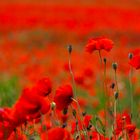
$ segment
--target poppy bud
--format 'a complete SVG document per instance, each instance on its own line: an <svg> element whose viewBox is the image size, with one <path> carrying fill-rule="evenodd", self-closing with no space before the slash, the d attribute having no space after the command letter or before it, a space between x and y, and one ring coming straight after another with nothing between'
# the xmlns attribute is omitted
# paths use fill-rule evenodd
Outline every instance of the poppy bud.
<svg viewBox="0 0 140 140"><path fill-rule="evenodd" d="M66 115L68 111L68 109L66 108L63 109L63 114Z"/></svg>
<svg viewBox="0 0 140 140"><path fill-rule="evenodd" d="M107 59L105 57L103 60L106 65L106 63Z"/></svg>
<svg viewBox="0 0 140 140"><path fill-rule="evenodd" d="M51 108L53 111L56 106L56 103L54 102L52 102L51 104Z"/></svg>
<svg viewBox="0 0 140 140"><path fill-rule="evenodd" d="M69 44L68 49L69 54L71 54L72 50L72 45L70 45Z"/></svg>
<svg viewBox="0 0 140 140"><path fill-rule="evenodd" d="M91 123L87 128L88 131L90 131L92 127Z"/></svg>
<svg viewBox="0 0 140 140"><path fill-rule="evenodd" d="M133 54L131 53L129 53L128 56L129 59L132 59L133 58Z"/></svg>
<svg viewBox="0 0 140 140"><path fill-rule="evenodd" d="M117 92L114 93L115 100L117 100L119 95L119 93Z"/></svg>
<svg viewBox="0 0 140 140"><path fill-rule="evenodd" d="M86 114L86 112L82 112L82 115L85 116Z"/></svg>
<svg viewBox="0 0 140 140"><path fill-rule="evenodd" d="M90 135L90 140L92 140L92 135Z"/></svg>
<svg viewBox="0 0 140 140"><path fill-rule="evenodd" d="M112 63L112 67L116 72L116 70L118 66L119 65L115 62L116 63Z"/></svg>
<svg viewBox="0 0 140 140"><path fill-rule="evenodd" d="M110 88L114 89L115 85L115 83L112 83L110 86Z"/></svg>
<svg viewBox="0 0 140 140"><path fill-rule="evenodd" d="M67 125L67 123L63 123L62 128L65 128Z"/></svg>

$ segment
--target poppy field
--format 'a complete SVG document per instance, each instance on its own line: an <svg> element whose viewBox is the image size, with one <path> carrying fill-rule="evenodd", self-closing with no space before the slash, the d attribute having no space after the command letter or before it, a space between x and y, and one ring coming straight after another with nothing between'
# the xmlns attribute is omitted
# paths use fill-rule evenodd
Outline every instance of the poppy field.
<svg viewBox="0 0 140 140"><path fill-rule="evenodd" d="M138 0L133 1L125 0L117 0L105 2L104 0L93 2L89 0L87 2L82 0L77 3L70 1L68 3L57 0L54 2L25 0L23 3L16 0L12 2L7 0L0 3L0 95L0 140L140 140L140 46L140 9L140 4Z"/></svg>

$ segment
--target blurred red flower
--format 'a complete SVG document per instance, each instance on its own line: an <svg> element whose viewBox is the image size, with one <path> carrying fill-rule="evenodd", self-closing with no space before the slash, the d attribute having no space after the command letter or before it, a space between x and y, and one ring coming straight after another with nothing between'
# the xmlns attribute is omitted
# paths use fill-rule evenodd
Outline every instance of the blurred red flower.
<svg viewBox="0 0 140 140"><path fill-rule="evenodd" d="M128 113L124 113L122 114L117 116L117 121L116 119L117 123L117 127L115 131L115 132L118 136L123 130L123 129L127 129L126 130L129 135L132 135L134 133L136 126L135 125L131 123L131 119L129 114Z"/></svg>
<svg viewBox="0 0 140 140"><path fill-rule="evenodd" d="M92 118L92 116L91 115L87 115L85 116L83 122L84 120L84 125L85 125L87 129Z"/></svg>
<svg viewBox="0 0 140 140"><path fill-rule="evenodd" d="M125 126L125 128L130 136L131 135L134 133L134 132L136 128L136 125L132 124L129 124Z"/></svg>
<svg viewBox="0 0 140 140"><path fill-rule="evenodd" d="M140 55L137 55L133 57L129 62L130 65L135 68L138 69L140 68Z"/></svg>
<svg viewBox="0 0 140 140"><path fill-rule="evenodd" d="M44 78L38 81L34 87L34 92L37 92L37 94L42 96L46 96L50 93L52 89L52 85L50 79L46 77L47 78Z"/></svg>
<svg viewBox="0 0 140 140"><path fill-rule="evenodd" d="M63 110L63 109L68 107L68 106L72 101L73 95L73 91L71 85L62 85L64 86L60 86L56 91L55 98L54 96L54 101L56 104L56 108L59 110Z"/></svg>
<svg viewBox="0 0 140 140"><path fill-rule="evenodd" d="M20 98L16 104L15 105L13 109L13 118L16 125L18 125L24 122L29 119L29 120L31 119L35 119L41 116L41 114L44 114L48 112L50 108L50 103L48 99L47 98L43 98L43 97L36 94L29 89L25 89L22 94Z"/></svg>
<svg viewBox="0 0 140 140"><path fill-rule="evenodd" d="M89 40L87 45L86 46L86 51L90 53L91 53L96 50L100 51L100 50L104 49L102 50L110 51L112 49L113 45L114 44L112 40L102 37L103 38L93 38Z"/></svg>
<svg viewBox="0 0 140 140"><path fill-rule="evenodd" d="M53 128L48 131L48 140L70 140L70 136L69 131L68 133L65 129L57 127L55 128Z"/></svg>

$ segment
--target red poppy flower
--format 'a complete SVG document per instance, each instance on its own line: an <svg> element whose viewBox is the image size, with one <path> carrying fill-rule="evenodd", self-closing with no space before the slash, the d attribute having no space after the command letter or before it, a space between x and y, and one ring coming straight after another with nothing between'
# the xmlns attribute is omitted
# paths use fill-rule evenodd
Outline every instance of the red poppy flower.
<svg viewBox="0 0 140 140"><path fill-rule="evenodd" d="M120 115L121 114L119 114L116 119L117 127L115 131L116 134L120 134L121 131L122 133L123 128L127 125L131 124L131 119L129 114L128 113L124 113Z"/></svg>
<svg viewBox="0 0 140 140"><path fill-rule="evenodd" d="M26 120L35 119L41 116L41 114L44 114L48 112L50 108L50 103L48 99L44 97L38 95L36 91L35 93L34 90L27 88L23 90L23 92L21 96L15 105L14 105L12 113L13 119L13 121L16 126L20 125L20 124L25 122Z"/></svg>
<svg viewBox="0 0 140 140"><path fill-rule="evenodd" d="M92 77L93 75L93 70L90 68L86 68L84 71L84 75L88 77Z"/></svg>
<svg viewBox="0 0 140 140"><path fill-rule="evenodd" d="M44 114L48 112L50 108L50 103L48 99L44 97L44 96L48 95L51 91L51 84L49 79L48 78L44 78L37 82L37 84L31 89L28 88L24 89L21 96L17 102L14 106L12 112L12 119L15 125L16 126L17 126L25 122L26 120L35 119L41 116L41 114Z"/></svg>
<svg viewBox="0 0 140 140"><path fill-rule="evenodd" d="M112 40L105 38L94 38L89 40L87 45L86 46L86 51L90 53L91 53L96 50L103 50L101 49L108 51L110 51L112 49L113 45L114 44Z"/></svg>
<svg viewBox="0 0 140 140"><path fill-rule="evenodd" d="M66 123L69 117L69 115L67 114L62 113L61 115L60 113L60 118L62 122L62 123Z"/></svg>
<svg viewBox="0 0 140 140"><path fill-rule="evenodd" d="M72 122L71 131L72 135L73 134L78 131L77 128L77 124L78 126L80 131L81 130L83 129L82 126L83 125L88 129L90 122L92 118L92 116L90 115L85 115L83 121L78 120L78 124L76 122Z"/></svg>
<svg viewBox="0 0 140 140"><path fill-rule="evenodd" d="M35 85L33 89L34 89L34 92L38 92L36 93L42 96L46 96L50 93L52 89L52 85L50 79L48 78L44 78L40 80L39 80L36 85Z"/></svg>
<svg viewBox="0 0 140 140"><path fill-rule="evenodd" d="M125 126L125 128L127 131L129 135L133 134L136 128L137 127L133 124L129 124Z"/></svg>
<svg viewBox="0 0 140 140"><path fill-rule="evenodd" d="M65 136L65 130L62 128L57 127L57 128L50 129L48 132L48 140L63 140Z"/></svg>
<svg viewBox="0 0 140 140"><path fill-rule="evenodd" d="M54 128L52 128L47 131L47 133L45 132L43 133L42 131L41 136L41 140L72 140L70 134L66 129L58 127Z"/></svg>
<svg viewBox="0 0 140 140"><path fill-rule="evenodd" d="M68 107L68 106L72 101L73 95L73 91L71 85L63 85L65 86L60 86L56 91L55 98L54 96L54 101L56 104L56 108L59 110L63 110L63 109Z"/></svg>
<svg viewBox="0 0 140 140"><path fill-rule="evenodd" d="M97 132L95 131L93 131L91 137L92 135L92 139L90 140L99 140L97 139L102 140L109 140L109 138L105 137Z"/></svg>
<svg viewBox="0 0 140 140"><path fill-rule="evenodd" d="M137 55L133 57L129 62L130 65L135 68L138 69L140 68L140 55Z"/></svg>
<svg viewBox="0 0 140 140"><path fill-rule="evenodd" d="M78 125L80 131L81 129L82 131L82 123L78 118L78 123L75 121L71 123L71 133L73 134L78 131L77 128Z"/></svg>
<svg viewBox="0 0 140 140"><path fill-rule="evenodd" d="M6 121L2 121L4 122L0 122L0 140L8 139L8 138L14 129L14 126L8 122Z"/></svg>
<svg viewBox="0 0 140 140"><path fill-rule="evenodd" d="M3 122L1 121L6 121L10 122L11 120L11 115L12 109L8 108L0 108L0 121Z"/></svg>
<svg viewBox="0 0 140 140"><path fill-rule="evenodd" d="M84 84L84 80L85 80L83 76L81 75L76 75L74 78L75 82L79 85L83 85Z"/></svg>
<svg viewBox="0 0 140 140"><path fill-rule="evenodd" d="M87 115L85 116L84 117L84 121L83 119L84 123L85 127L86 126L87 129L92 118L92 116L91 115Z"/></svg>

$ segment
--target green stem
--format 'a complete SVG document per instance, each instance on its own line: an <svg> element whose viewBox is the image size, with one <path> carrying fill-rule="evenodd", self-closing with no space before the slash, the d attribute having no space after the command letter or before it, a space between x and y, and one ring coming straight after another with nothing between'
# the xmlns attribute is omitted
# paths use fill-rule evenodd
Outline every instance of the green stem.
<svg viewBox="0 0 140 140"><path fill-rule="evenodd" d="M118 83L116 69L115 72L115 81L117 89L118 95L118 100L117 98L118 102L118 106L119 112L121 112L121 108L119 102L120 102L119 99L119 90Z"/></svg>
<svg viewBox="0 0 140 140"><path fill-rule="evenodd" d="M116 126L116 117L117 117L117 101L118 101L119 111L120 111L120 106L119 106L119 99L118 99L118 96L116 100L116 97L115 97L115 101L114 101L114 133L115 133L115 140L116 140L116 133L115 131L117 126ZM117 74L116 74L116 70L115 70L115 83L116 83L116 88L117 88L117 94L119 94L118 81L117 81ZM119 95L118 95L119 96Z"/></svg>
<svg viewBox="0 0 140 140"><path fill-rule="evenodd" d="M116 69L115 72L115 81L117 89L118 94L119 93L118 82L117 83L117 78Z"/></svg>
<svg viewBox="0 0 140 140"><path fill-rule="evenodd" d="M104 107L105 119L105 136L106 134L106 130L107 120L107 116L106 118L107 114L106 115L107 111L107 105L106 101L107 97L107 91L106 78L106 62L105 61L104 65L105 63L104 68L103 83L103 89L105 96L105 103ZM99 55L101 67L102 70L103 65L103 61L100 49L98 52L99 52Z"/></svg>
<svg viewBox="0 0 140 140"><path fill-rule="evenodd" d="M79 139L82 140L81 133L79 127L80 126L76 124L77 132L78 130ZM77 117L72 115L76 122L77 121L79 120L76 118ZM73 111L73 106L72 105L70 106L72 111ZM74 139L76 140L76 138Z"/></svg>
<svg viewBox="0 0 140 140"><path fill-rule="evenodd" d="M105 61L104 68L104 86L105 100L105 134L106 136L106 132L107 128L106 129L107 123L107 103L108 105L107 96L107 90L106 77L106 63Z"/></svg>
<svg viewBox="0 0 140 140"><path fill-rule="evenodd" d="M117 100L115 98L114 105L114 134L115 132L114 136L115 134L115 140L116 140L116 131L115 133L116 127L116 122L117 110Z"/></svg>
<svg viewBox="0 0 140 140"><path fill-rule="evenodd" d="M71 67L71 56L69 52L69 68L72 80L73 89L74 93L74 97L76 101L77 106L79 114L81 115L79 115L80 117L80 121L83 122L82 114L79 103L77 99L76 92L76 84L74 79L74 75ZM88 140L88 137L86 128L83 123L82 128L85 132L85 139Z"/></svg>
<svg viewBox="0 0 140 140"><path fill-rule="evenodd" d="M129 77L130 91L130 99L131 113L131 118L133 121L133 90L132 92L133 89L132 84L132 80L133 70L131 66Z"/></svg>

